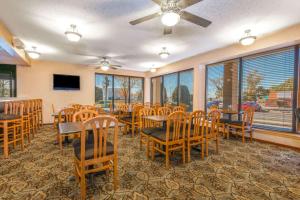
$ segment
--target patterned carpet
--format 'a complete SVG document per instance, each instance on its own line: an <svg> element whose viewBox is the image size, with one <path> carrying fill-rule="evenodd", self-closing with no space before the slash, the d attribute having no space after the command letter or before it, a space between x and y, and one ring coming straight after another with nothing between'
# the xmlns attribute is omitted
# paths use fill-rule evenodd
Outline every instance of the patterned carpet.
<svg viewBox="0 0 300 200"><path fill-rule="evenodd" d="M179 158L173 158L171 162L172 168L165 170L163 157L159 157L154 161L145 159L145 151L139 151L139 138L120 135L119 158L120 190L113 191L112 176L99 175L94 178L93 182L89 181L88 192L89 199L134 199L138 200L151 199L236 199L244 200L249 199L272 199L276 200L293 199L300 199L300 153L281 147L255 142L243 145L239 139L221 140L220 152L217 156L214 150L215 145L211 143L210 156L204 160L200 159L199 151L193 151L192 162L184 165ZM9 159L4 159L1 151L0 164L0 199L7 200L18 199L27 200L32 199L36 200L49 199L79 199L79 186L76 182L68 179L73 175L73 153L71 145L65 148L65 156L61 155L58 146L53 144L55 140L55 130L50 126L45 126L27 148L23 151L13 150Z"/></svg>

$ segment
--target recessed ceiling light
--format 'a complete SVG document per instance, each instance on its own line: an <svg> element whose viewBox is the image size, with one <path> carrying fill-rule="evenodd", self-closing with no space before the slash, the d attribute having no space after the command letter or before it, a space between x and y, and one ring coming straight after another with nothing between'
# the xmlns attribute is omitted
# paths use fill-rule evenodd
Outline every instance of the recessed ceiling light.
<svg viewBox="0 0 300 200"><path fill-rule="evenodd" d="M27 53L30 57L30 58L34 59L38 59L40 56L42 54L36 51L36 47L32 47L32 50L28 50L26 51Z"/></svg>
<svg viewBox="0 0 300 200"><path fill-rule="evenodd" d="M171 27L171 26L175 26L180 20L180 16L177 12L171 11L167 11L163 13L161 19L161 21L163 25Z"/></svg>
<svg viewBox="0 0 300 200"><path fill-rule="evenodd" d="M166 47L163 47L161 53L160 51L159 56L163 59L165 59L169 57L170 53L168 52Z"/></svg>
<svg viewBox="0 0 300 200"><path fill-rule="evenodd" d="M245 31L245 36L242 38L241 38L239 42L243 45L246 46L250 45L254 43L256 39L256 36L254 36L250 34L251 32L251 30L249 29Z"/></svg>
<svg viewBox="0 0 300 200"><path fill-rule="evenodd" d="M78 33L78 31L76 25L72 24L70 26L70 30L66 31L65 34L68 40L72 42L77 42L81 39L82 35Z"/></svg>

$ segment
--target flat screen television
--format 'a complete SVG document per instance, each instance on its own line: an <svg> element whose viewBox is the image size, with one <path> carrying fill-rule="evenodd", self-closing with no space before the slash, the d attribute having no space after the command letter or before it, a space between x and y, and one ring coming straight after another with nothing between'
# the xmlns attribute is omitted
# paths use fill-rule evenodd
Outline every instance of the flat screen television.
<svg viewBox="0 0 300 200"><path fill-rule="evenodd" d="M53 74L53 89L56 90L80 90L80 76L67 75L57 74Z"/></svg>

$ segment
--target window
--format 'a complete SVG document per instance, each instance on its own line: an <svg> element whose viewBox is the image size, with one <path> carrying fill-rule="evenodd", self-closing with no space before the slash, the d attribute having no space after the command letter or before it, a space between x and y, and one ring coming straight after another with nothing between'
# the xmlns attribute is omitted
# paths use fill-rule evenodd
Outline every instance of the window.
<svg viewBox="0 0 300 200"><path fill-rule="evenodd" d="M143 103L144 93L143 89L144 85L144 78L138 77L121 76L117 75L101 74L96 74L95 80L96 84L95 91L95 102L105 108L108 108L111 103L115 106L120 103L139 103L137 102Z"/></svg>
<svg viewBox="0 0 300 200"><path fill-rule="evenodd" d="M16 66L14 65L0 65L0 97L16 97Z"/></svg>
<svg viewBox="0 0 300 200"><path fill-rule="evenodd" d="M121 103L129 103L129 77L125 76L114 76L114 105Z"/></svg>
<svg viewBox="0 0 300 200"><path fill-rule="evenodd" d="M229 108L235 110L239 110L238 99L238 88L239 80L238 82L239 72L239 60L234 60L216 64L207 66L207 70L206 101L206 107L208 110L212 107L216 106L221 109L225 108Z"/></svg>
<svg viewBox="0 0 300 200"><path fill-rule="evenodd" d="M290 131L295 129L293 110L296 104L295 91L295 53L295 47L281 49L276 51L262 53L245 57L235 60L220 63L206 66L206 108L216 105L220 108L232 108L233 110L242 111L249 107L255 108L254 122L253 125L260 128Z"/></svg>
<svg viewBox="0 0 300 200"><path fill-rule="evenodd" d="M95 92L96 104L100 104L103 108L109 108L110 104L112 103L113 97L113 77L112 75L98 74L96 76L96 83Z"/></svg>
<svg viewBox="0 0 300 200"><path fill-rule="evenodd" d="M164 104L169 103L175 106L176 105L184 104L187 107L187 111L193 111L193 70L187 70L183 71L156 77L151 78L151 101L154 105L154 103L159 103Z"/></svg>
<svg viewBox="0 0 300 200"><path fill-rule="evenodd" d="M178 74L176 73L172 74L164 75L163 78L163 102L164 104L169 103L173 105L177 105L178 103Z"/></svg>
<svg viewBox="0 0 300 200"><path fill-rule="evenodd" d="M130 80L130 102L132 103L136 103L143 102L143 79L141 78L131 77Z"/></svg>
<svg viewBox="0 0 300 200"><path fill-rule="evenodd" d="M161 103L161 97L162 81L162 77L156 77L151 79L151 102L154 103L152 104Z"/></svg>
<svg viewBox="0 0 300 200"><path fill-rule="evenodd" d="M261 126L268 128L287 129L292 130L293 105L294 79L295 52L293 47L286 49L270 53L254 56L243 58L242 95L242 103L241 108L244 109L251 105L255 107L254 125Z"/></svg>
<svg viewBox="0 0 300 200"><path fill-rule="evenodd" d="M188 71L180 72L179 75L179 104L182 104L186 106L188 112L193 110L193 71L189 70Z"/></svg>

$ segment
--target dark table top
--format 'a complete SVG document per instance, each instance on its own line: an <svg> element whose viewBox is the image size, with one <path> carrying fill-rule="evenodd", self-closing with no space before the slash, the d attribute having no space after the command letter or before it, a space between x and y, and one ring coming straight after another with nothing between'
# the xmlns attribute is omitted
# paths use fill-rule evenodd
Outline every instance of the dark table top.
<svg viewBox="0 0 300 200"><path fill-rule="evenodd" d="M59 133L62 134L69 134L81 132L81 126L82 122L68 122L64 123L59 123ZM115 127L115 123L111 122L110 126L111 128ZM119 128L120 127L124 126L124 124L122 123L118 123ZM92 126L91 128L90 126L85 129L87 130L92 130Z"/></svg>

